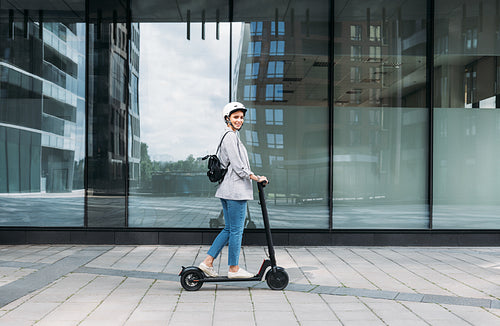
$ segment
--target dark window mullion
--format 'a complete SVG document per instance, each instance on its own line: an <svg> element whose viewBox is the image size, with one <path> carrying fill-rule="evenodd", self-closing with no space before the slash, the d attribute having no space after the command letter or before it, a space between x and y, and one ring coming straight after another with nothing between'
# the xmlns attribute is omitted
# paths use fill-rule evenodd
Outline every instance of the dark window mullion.
<svg viewBox="0 0 500 326"><path fill-rule="evenodd" d="M426 68L427 72L426 81L427 86L426 99L426 103L428 111L428 168L428 194L429 216L429 222L428 229L433 230L433 130L434 123L433 119L434 101L433 103L434 95L434 24L435 4L435 0L427 0L427 31L426 54Z"/></svg>

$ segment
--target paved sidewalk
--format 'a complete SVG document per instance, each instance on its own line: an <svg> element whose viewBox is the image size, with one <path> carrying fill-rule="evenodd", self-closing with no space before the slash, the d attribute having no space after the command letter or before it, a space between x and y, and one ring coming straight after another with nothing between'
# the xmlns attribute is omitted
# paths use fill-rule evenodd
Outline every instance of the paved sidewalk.
<svg viewBox="0 0 500 326"><path fill-rule="evenodd" d="M54 325L174 325L298 325L500 325L500 248L340 247L276 247L278 265L285 267L290 277L290 285L283 291L271 291L265 283L243 283L205 284L198 292L187 292L180 286L178 274L181 267L200 263L208 248L204 246L71 246L38 245L34 246L0 246L0 326ZM240 266L256 273L265 255L265 247L243 247ZM220 274L227 272L225 251L218 261Z"/></svg>

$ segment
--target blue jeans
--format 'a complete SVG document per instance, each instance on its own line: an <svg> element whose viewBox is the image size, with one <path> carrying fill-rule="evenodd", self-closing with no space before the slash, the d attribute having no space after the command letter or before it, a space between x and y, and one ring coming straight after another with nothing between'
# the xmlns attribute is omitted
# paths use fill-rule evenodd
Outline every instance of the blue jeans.
<svg viewBox="0 0 500 326"><path fill-rule="evenodd" d="M238 265L245 219L247 202L246 200L231 200L221 199L225 224L224 229L219 234L214 241L208 252L209 255L216 258L227 243L228 246L228 266L234 266Z"/></svg>

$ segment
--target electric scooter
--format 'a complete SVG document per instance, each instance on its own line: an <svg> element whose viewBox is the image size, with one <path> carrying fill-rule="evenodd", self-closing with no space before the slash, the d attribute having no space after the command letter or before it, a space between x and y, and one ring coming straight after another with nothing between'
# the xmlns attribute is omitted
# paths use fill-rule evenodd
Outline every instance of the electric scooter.
<svg viewBox="0 0 500 326"><path fill-rule="evenodd" d="M285 269L276 265L275 253L272 239L267 210L263 188L266 186L266 181L258 183L259 200L260 202L268 247L269 259L265 259L262 264L258 273L252 277L248 278L242 278L230 279L226 276L209 277L200 269L196 266L190 266L186 267L182 266L182 270L179 274L180 278L180 282L183 288L188 291L196 291L200 289L204 283L221 282L262 281L265 277L268 287L274 290L283 290L288 285L289 279L288 275Z"/></svg>

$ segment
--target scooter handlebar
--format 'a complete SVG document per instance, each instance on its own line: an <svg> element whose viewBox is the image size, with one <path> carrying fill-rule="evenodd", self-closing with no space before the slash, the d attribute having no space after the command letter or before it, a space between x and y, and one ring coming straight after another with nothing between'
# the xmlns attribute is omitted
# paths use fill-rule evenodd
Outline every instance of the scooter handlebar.
<svg viewBox="0 0 500 326"><path fill-rule="evenodd" d="M259 191L260 190L262 190L265 186L269 184L269 182L265 180L257 183Z"/></svg>

